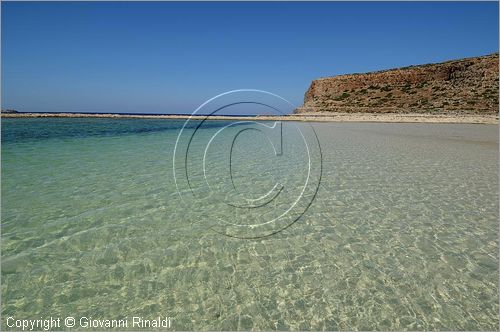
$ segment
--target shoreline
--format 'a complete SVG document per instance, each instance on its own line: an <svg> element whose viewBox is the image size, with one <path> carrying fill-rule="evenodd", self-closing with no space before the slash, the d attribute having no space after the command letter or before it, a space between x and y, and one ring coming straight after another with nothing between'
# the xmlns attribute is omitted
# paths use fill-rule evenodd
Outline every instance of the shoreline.
<svg viewBox="0 0 500 332"><path fill-rule="evenodd" d="M236 120L240 121L249 120L272 121L293 121L316 122L374 122L397 123L425 123L488 124L499 124L499 119L498 114L479 115L467 114L459 115L408 113L336 113L332 114L318 113L303 113L283 116L277 116L267 115L247 117L237 116L193 116L192 119L223 120ZM3 113L0 118L102 118L147 119L187 119L191 117L190 115L170 115L116 114L111 113L107 114L77 113Z"/></svg>

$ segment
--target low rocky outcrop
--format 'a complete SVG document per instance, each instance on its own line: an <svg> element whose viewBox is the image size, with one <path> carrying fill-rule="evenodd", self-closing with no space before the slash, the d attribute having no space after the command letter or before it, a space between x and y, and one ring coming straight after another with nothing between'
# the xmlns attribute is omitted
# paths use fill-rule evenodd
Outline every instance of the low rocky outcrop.
<svg viewBox="0 0 500 332"><path fill-rule="evenodd" d="M499 57L497 53L491 55L432 64L413 66L361 74L351 74L317 79L313 81L305 95L304 105L295 111L295 113L367 112L374 113L434 113L459 114L463 113L486 114L498 113L499 107Z"/></svg>

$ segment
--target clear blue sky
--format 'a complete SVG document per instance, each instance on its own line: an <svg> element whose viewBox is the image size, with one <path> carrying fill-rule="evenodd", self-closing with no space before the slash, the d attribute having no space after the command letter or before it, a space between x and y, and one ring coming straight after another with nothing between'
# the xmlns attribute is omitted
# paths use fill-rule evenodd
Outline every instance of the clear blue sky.
<svg viewBox="0 0 500 332"><path fill-rule="evenodd" d="M67 3L2 2L2 107L26 111L177 113L190 112L207 99L224 91L242 88L262 89L275 93L299 105L312 79L345 73L362 72L488 54L498 51L498 2L419 2L343 3L339 2L299 3L249 3L89 2Z"/></svg>

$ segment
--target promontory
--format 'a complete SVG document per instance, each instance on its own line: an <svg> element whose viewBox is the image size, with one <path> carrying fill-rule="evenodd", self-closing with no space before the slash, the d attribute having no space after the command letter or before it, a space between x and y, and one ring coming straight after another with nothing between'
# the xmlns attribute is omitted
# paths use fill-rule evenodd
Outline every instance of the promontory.
<svg viewBox="0 0 500 332"><path fill-rule="evenodd" d="M499 113L499 57L497 53L490 55L449 61L441 63L419 65L360 74L351 74L315 79L305 94L304 104L294 112L298 115L334 115L338 113L373 113L418 114L458 116L463 115L494 115Z"/></svg>

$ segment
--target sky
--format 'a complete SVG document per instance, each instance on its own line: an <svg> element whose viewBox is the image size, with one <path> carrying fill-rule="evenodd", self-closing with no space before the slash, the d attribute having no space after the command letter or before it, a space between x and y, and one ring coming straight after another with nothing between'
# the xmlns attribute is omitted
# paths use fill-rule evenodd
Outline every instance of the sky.
<svg viewBox="0 0 500 332"><path fill-rule="evenodd" d="M258 89L272 92L299 106L312 79L348 73L363 72L490 54L498 51L499 29L498 2L288 2L218 2L212 3L184 2L1 2L2 108L28 112L109 112L132 113L190 113L206 100L223 92L236 89Z"/></svg>

